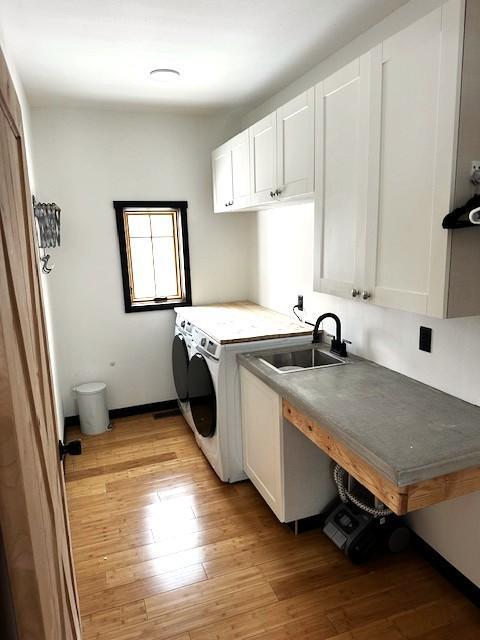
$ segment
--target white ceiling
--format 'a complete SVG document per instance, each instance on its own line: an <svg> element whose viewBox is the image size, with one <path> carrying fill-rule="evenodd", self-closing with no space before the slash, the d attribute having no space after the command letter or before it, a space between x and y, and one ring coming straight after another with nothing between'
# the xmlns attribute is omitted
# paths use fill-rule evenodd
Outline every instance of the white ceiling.
<svg viewBox="0 0 480 640"><path fill-rule="evenodd" d="M181 108L191 110L213 109L259 103L403 4L407 0L1 0L1 20L6 45L16 65L32 105L97 103L106 106L118 105ZM157 84L148 79L149 70L158 67L172 67L181 70L182 79L174 84Z"/></svg>

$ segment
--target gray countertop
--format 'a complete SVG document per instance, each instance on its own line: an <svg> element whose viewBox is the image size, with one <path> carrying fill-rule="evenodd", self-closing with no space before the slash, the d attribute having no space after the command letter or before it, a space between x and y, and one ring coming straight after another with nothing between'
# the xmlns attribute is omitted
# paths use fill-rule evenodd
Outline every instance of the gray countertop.
<svg viewBox="0 0 480 640"><path fill-rule="evenodd" d="M238 362L309 417L319 423L400 487L456 471L480 465L480 408L369 361L352 356L346 365L286 373L279 373L261 360L262 354L281 352L277 350L238 355ZM311 347L311 341L304 343Z"/></svg>

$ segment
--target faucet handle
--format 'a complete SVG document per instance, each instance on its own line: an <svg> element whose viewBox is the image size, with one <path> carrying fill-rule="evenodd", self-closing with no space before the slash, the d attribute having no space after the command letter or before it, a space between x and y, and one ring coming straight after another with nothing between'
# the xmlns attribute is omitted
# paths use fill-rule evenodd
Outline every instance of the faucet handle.
<svg viewBox="0 0 480 640"><path fill-rule="evenodd" d="M352 343L351 341L346 339L342 339L342 342L351 345Z"/></svg>
<svg viewBox="0 0 480 640"><path fill-rule="evenodd" d="M344 339L343 338L339 346L339 355L346 358L348 355L346 345L348 344L352 344L351 341Z"/></svg>

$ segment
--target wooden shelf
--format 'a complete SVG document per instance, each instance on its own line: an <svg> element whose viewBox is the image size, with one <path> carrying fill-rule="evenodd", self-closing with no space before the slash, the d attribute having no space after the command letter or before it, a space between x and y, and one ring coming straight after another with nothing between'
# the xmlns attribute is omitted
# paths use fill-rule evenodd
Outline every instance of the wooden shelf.
<svg viewBox="0 0 480 640"><path fill-rule="evenodd" d="M287 400L283 399L283 416L336 462L345 469L397 515L401 515L450 499L480 490L480 467L473 467L433 478L414 484L403 486L398 486L350 448L335 437L324 427L317 422L307 417Z"/></svg>

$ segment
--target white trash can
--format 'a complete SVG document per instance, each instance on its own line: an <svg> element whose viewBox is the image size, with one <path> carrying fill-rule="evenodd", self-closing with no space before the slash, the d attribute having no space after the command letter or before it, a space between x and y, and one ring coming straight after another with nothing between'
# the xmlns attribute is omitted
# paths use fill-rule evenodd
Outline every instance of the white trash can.
<svg viewBox="0 0 480 640"><path fill-rule="evenodd" d="M110 425L109 416L106 401L106 384L101 382L92 382L79 385L73 388L77 400L80 419L81 432L86 435L96 435L104 432L109 429Z"/></svg>

